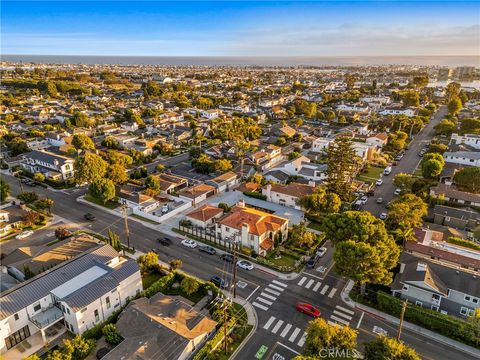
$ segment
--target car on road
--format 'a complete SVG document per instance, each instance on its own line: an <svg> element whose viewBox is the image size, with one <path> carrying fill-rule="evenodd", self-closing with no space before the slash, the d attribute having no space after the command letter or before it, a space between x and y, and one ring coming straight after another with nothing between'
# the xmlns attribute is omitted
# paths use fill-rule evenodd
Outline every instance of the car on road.
<svg viewBox="0 0 480 360"><path fill-rule="evenodd" d="M383 180L381 179L377 179L376 181L376 185L379 186L383 184Z"/></svg>
<svg viewBox="0 0 480 360"><path fill-rule="evenodd" d="M24 178L20 181L26 185L33 187L37 186L36 185L36 182L32 180L27 178Z"/></svg>
<svg viewBox="0 0 480 360"><path fill-rule="evenodd" d="M378 199L377 197L376 203L381 204L383 203L383 199L384 198L380 197Z"/></svg>
<svg viewBox="0 0 480 360"><path fill-rule="evenodd" d="M422 157L423 157L427 150L425 148L423 149L419 152L419 156Z"/></svg>
<svg viewBox="0 0 480 360"><path fill-rule="evenodd" d="M165 238L159 238L158 240L161 245L166 246L170 246L172 244L172 240L167 237L163 237Z"/></svg>
<svg viewBox="0 0 480 360"><path fill-rule="evenodd" d="M227 262L231 263L235 260L234 259L233 255L229 254L222 254L220 257L222 260Z"/></svg>
<svg viewBox="0 0 480 360"><path fill-rule="evenodd" d="M378 326L374 326L372 332L378 335L383 336L388 336L388 332L382 328Z"/></svg>
<svg viewBox="0 0 480 360"><path fill-rule="evenodd" d="M401 154L399 154L393 159L396 161L400 161L403 157L405 155Z"/></svg>
<svg viewBox="0 0 480 360"><path fill-rule="evenodd" d="M365 195L361 197L360 200L363 205L364 205L366 204L368 200L368 196Z"/></svg>
<svg viewBox="0 0 480 360"><path fill-rule="evenodd" d="M317 254L321 257L323 257L327 251L327 248L325 247L321 247L317 252Z"/></svg>
<svg viewBox="0 0 480 360"><path fill-rule="evenodd" d="M318 254L319 253L316 253L312 255L306 263L307 268L312 269L314 268L318 261L320 257Z"/></svg>
<svg viewBox="0 0 480 360"><path fill-rule="evenodd" d="M84 216L85 219L90 221L94 221L96 218L93 214L89 213L86 213Z"/></svg>
<svg viewBox="0 0 480 360"><path fill-rule="evenodd" d="M253 264L245 260L240 260L237 262L237 266L243 269L248 270L253 270L254 267Z"/></svg>
<svg viewBox="0 0 480 360"><path fill-rule="evenodd" d="M186 247L193 248L194 248L198 246L197 242L193 240L183 239L185 240L182 240L181 244Z"/></svg>
<svg viewBox="0 0 480 360"><path fill-rule="evenodd" d="M400 195L402 190L399 188L398 188L394 191L394 195L396 196Z"/></svg>
<svg viewBox="0 0 480 360"><path fill-rule="evenodd" d="M312 305L308 303L297 303L296 306L296 310L300 312L313 317L316 318L320 317L321 313L319 309L316 308Z"/></svg>
<svg viewBox="0 0 480 360"><path fill-rule="evenodd" d="M207 245L202 245L204 246L199 246L199 250L208 254L212 255L216 254L216 250L212 247Z"/></svg>
<svg viewBox="0 0 480 360"><path fill-rule="evenodd" d="M383 173L386 177L387 176L391 173L392 169L392 167L391 166L387 166L384 170Z"/></svg>
<svg viewBox="0 0 480 360"><path fill-rule="evenodd" d="M28 231L23 232L16 236L16 239L23 239L30 236L34 233L34 232L30 230Z"/></svg>
<svg viewBox="0 0 480 360"><path fill-rule="evenodd" d="M387 216L387 213L383 212L379 215L379 218L382 220L386 220Z"/></svg>
<svg viewBox="0 0 480 360"><path fill-rule="evenodd" d="M212 276L210 280L213 284L222 289L224 289L228 287L228 285L227 281L226 281L219 276Z"/></svg>

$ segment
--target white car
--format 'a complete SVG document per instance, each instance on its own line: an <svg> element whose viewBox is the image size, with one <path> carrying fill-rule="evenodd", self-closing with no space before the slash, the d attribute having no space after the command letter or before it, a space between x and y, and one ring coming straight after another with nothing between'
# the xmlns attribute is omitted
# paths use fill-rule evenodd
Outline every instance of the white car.
<svg viewBox="0 0 480 360"><path fill-rule="evenodd" d="M324 256L327 251L327 248L325 247L321 247L317 252L317 253L320 257Z"/></svg>
<svg viewBox="0 0 480 360"><path fill-rule="evenodd" d="M394 195L396 196L400 195L402 190L399 188L398 188L394 191Z"/></svg>
<svg viewBox="0 0 480 360"><path fill-rule="evenodd" d="M374 326L372 331L376 334L382 336L388 336L388 335L387 331L382 328L378 326Z"/></svg>
<svg viewBox="0 0 480 360"><path fill-rule="evenodd" d="M381 220L385 220L387 217L387 213L383 212L382 212L379 217Z"/></svg>
<svg viewBox="0 0 480 360"><path fill-rule="evenodd" d="M30 230L28 231L23 232L15 237L17 238L15 239L23 239L30 236L34 233L34 232Z"/></svg>
<svg viewBox="0 0 480 360"><path fill-rule="evenodd" d="M192 248L196 248L198 245L196 241L192 240L185 239L183 240L182 240L181 244L186 247Z"/></svg>
<svg viewBox="0 0 480 360"><path fill-rule="evenodd" d="M240 260L237 262L237 266L243 269L248 270L252 270L254 268L253 264L245 260Z"/></svg>
<svg viewBox="0 0 480 360"><path fill-rule="evenodd" d="M360 200L364 206L367 202L368 200L368 197L365 195L363 196L362 196Z"/></svg>
<svg viewBox="0 0 480 360"><path fill-rule="evenodd" d="M383 184L383 180L381 179L379 179L376 181L376 185L379 186Z"/></svg>

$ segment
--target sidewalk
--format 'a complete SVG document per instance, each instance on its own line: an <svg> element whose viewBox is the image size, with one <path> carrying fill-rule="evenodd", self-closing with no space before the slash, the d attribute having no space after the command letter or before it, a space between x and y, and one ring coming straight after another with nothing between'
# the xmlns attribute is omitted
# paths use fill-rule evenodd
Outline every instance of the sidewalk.
<svg viewBox="0 0 480 360"><path fill-rule="evenodd" d="M414 324L404 321L403 327L413 332L431 339L432 340L448 346L457 350L463 352L480 359L480 350L444 336ZM342 291L341 296L342 300L349 306L372 315L381 320L392 324L398 326L400 322L398 318L382 312L378 310L356 302L350 298L349 294L354 285L354 281L350 280L349 281Z"/></svg>
<svg viewBox="0 0 480 360"><path fill-rule="evenodd" d="M258 319L257 314L253 306L249 302L242 298L237 297L233 301L238 304L242 305L245 309L247 314L247 323L253 326L250 332L247 336L230 357L230 360L234 360L243 348L249 341L254 334L256 333L258 325Z"/></svg>

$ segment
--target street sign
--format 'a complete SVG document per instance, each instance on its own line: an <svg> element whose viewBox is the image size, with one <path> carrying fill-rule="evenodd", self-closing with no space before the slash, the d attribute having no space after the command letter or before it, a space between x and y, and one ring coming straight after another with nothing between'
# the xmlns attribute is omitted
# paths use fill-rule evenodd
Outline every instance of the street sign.
<svg viewBox="0 0 480 360"><path fill-rule="evenodd" d="M261 360L264 355L267 352L268 348L267 346L263 345L262 345L257 352L255 356L255 358Z"/></svg>

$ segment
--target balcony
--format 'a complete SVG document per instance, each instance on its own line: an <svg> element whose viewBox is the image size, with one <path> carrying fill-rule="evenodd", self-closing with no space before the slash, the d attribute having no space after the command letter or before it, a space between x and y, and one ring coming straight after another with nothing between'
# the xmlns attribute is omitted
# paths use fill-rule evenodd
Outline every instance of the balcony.
<svg viewBox="0 0 480 360"><path fill-rule="evenodd" d="M63 312L55 306L53 306L41 312L30 318L30 320L35 326L41 330L46 328L58 321L64 318Z"/></svg>

